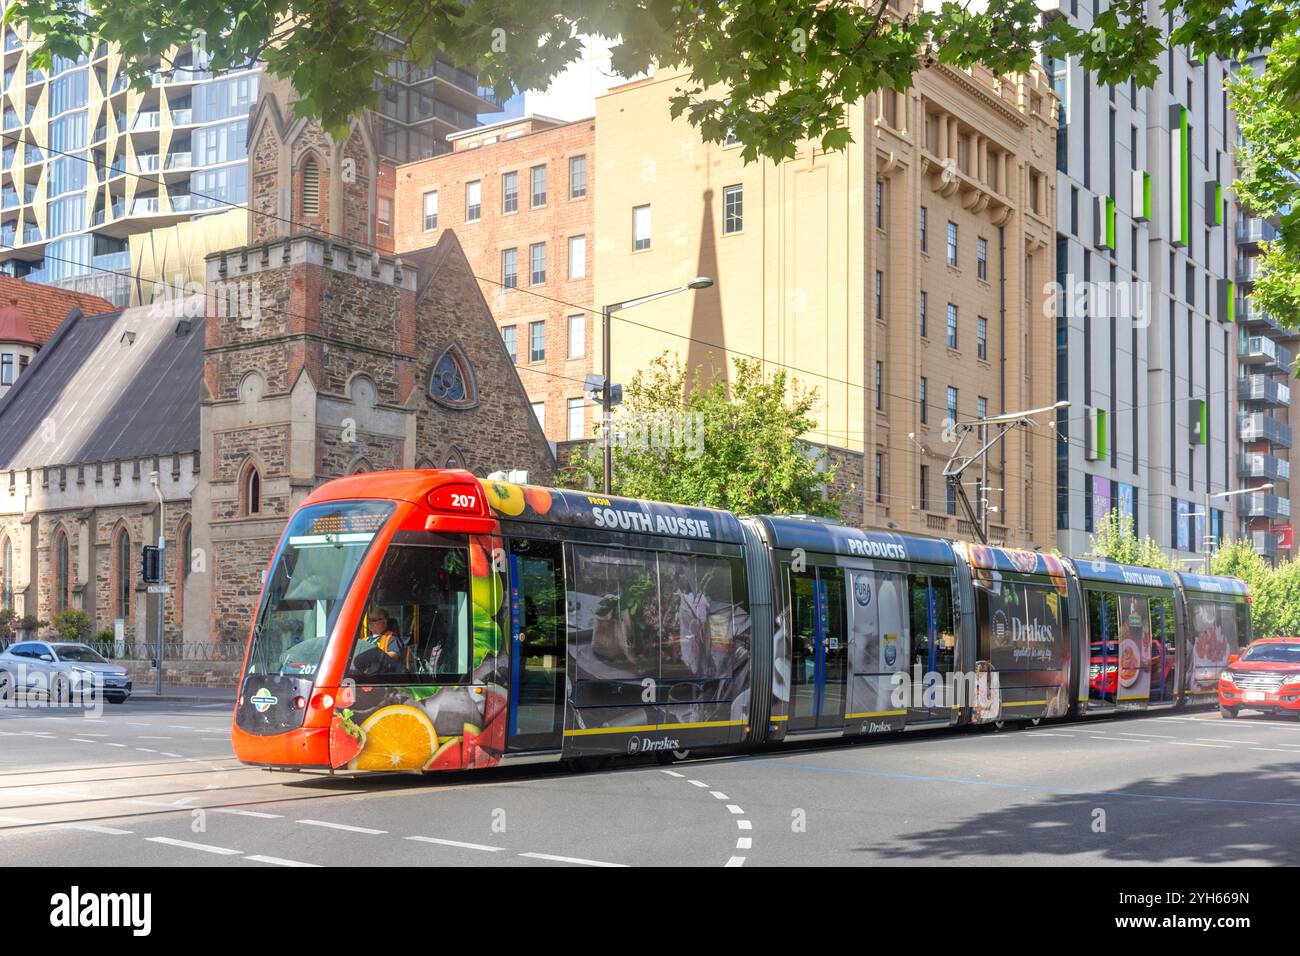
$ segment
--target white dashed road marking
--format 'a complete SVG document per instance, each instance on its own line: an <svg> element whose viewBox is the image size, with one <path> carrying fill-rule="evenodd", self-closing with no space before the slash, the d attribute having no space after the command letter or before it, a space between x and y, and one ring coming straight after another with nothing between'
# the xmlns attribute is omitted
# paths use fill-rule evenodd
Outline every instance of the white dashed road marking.
<svg viewBox="0 0 1300 956"><path fill-rule="evenodd" d="M501 852L507 848L459 841L415 835L406 837L406 840L460 848L477 850L487 852Z"/></svg>
<svg viewBox="0 0 1300 956"><path fill-rule="evenodd" d="M379 835L386 834L388 831L331 822L306 819L295 821L304 825L316 826L370 835Z"/></svg>
<svg viewBox="0 0 1300 956"><path fill-rule="evenodd" d="M250 861L274 865L293 867L319 867L319 864L296 861L271 856L257 855L250 855L244 858Z"/></svg>
<svg viewBox="0 0 1300 956"><path fill-rule="evenodd" d="M228 848L180 840L167 837L148 837L146 841L220 855L230 855L237 856L242 855L242 851Z"/></svg>
<svg viewBox="0 0 1300 956"><path fill-rule="evenodd" d="M625 867L627 864L614 863L532 852L525 852L518 855L522 857L583 865L602 867Z"/></svg>

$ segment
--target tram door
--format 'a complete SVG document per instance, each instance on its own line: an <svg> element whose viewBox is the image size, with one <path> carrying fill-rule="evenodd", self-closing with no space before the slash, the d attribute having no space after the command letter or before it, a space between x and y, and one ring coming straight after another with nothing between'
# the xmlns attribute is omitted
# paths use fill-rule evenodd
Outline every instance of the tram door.
<svg viewBox="0 0 1300 956"><path fill-rule="evenodd" d="M789 571L790 616L792 629L791 690L789 731L841 728L844 723L848 641L846 625L846 596L844 571L837 568L812 568L801 572Z"/></svg>
<svg viewBox="0 0 1300 956"><path fill-rule="evenodd" d="M955 708L964 703L956 697L952 677L955 666L956 638L953 616L951 580L940 575L908 575L908 595L911 620L911 667L909 672L908 723L953 719Z"/></svg>
<svg viewBox="0 0 1300 956"><path fill-rule="evenodd" d="M559 750L562 742L566 657L566 598L563 571L562 547L559 543L532 539L513 539L509 549L509 561L511 641L511 683L509 695L508 751Z"/></svg>

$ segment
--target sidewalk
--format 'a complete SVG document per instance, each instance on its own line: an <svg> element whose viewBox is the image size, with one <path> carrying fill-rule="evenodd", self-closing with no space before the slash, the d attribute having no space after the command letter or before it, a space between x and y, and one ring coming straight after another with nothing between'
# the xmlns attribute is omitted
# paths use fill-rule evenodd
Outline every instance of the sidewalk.
<svg viewBox="0 0 1300 956"><path fill-rule="evenodd" d="M131 700L147 700L163 702L208 704L227 703L233 707L236 696L235 688L163 686L161 697L157 694L155 685L150 682L147 686L137 682L132 689Z"/></svg>

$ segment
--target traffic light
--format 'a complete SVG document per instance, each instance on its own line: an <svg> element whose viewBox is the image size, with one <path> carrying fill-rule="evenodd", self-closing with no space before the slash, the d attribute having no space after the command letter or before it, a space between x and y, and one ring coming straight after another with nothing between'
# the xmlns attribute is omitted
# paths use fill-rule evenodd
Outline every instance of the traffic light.
<svg viewBox="0 0 1300 956"><path fill-rule="evenodd" d="M142 549L142 569L141 574L143 582L149 584L162 582L162 552L159 547L146 545Z"/></svg>

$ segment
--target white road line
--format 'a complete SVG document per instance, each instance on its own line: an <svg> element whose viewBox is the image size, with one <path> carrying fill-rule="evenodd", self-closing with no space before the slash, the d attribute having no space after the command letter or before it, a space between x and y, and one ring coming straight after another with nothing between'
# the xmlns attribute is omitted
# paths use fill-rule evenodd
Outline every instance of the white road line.
<svg viewBox="0 0 1300 956"><path fill-rule="evenodd" d="M70 742L85 743L95 743L96 741L88 739L80 738L69 738Z"/></svg>
<svg viewBox="0 0 1300 956"><path fill-rule="evenodd" d="M1128 732L1119 732L1121 736L1143 737L1165 739L1175 740L1178 739L1175 735L1168 735Z"/></svg>
<svg viewBox="0 0 1300 956"><path fill-rule="evenodd" d="M230 808L213 808L211 812L242 816L261 819L282 819L283 815L253 811Z"/></svg>
<svg viewBox="0 0 1300 956"><path fill-rule="evenodd" d="M1059 737L1067 737L1074 736L1069 734L1041 731L1032 731L1017 736L1022 737L1036 736ZM1013 740L1017 737L1005 736L1001 739Z"/></svg>
<svg viewBox="0 0 1300 956"><path fill-rule="evenodd" d="M158 751L148 748L136 747L135 749L139 752L150 753L155 755Z"/></svg>
<svg viewBox="0 0 1300 956"><path fill-rule="evenodd" d="M371 835L381 835L389 832L384 830L361 827L325 821L307 819L295 821L300 824L316 826Z"/></svg>
<svg viewBox="0 0 1300 956"><path fill-rule="evenodd" d="M727 809L734 815L743 815L744 812L742 808L737 805L733 804L728 804Z"/></svg>
<svg viewBox="0 0 1300 956"><path fill-rule="evenodd" d="M160 752L159 756L160 755L165 757L178 758L182 756L176 753L166 752Z"/></svg>
<svg viewBox="0 0 1300 956"><path fill-rule="evenodd" d="M700 788L709 789L709 784L696 780L692 779L688 781L690 784Z"/></svg>
<svg viewBox="0 0 1300 956"><path fill-rule="evenodd" d="M125 748L127 745L119 743L109 742L105 742L105 746L121 748Z"/></svg>
<svg viewBox="0 0 1300 956"><path fill-rule="evenodd" d="M1253 744L1258 745L1263 742L1237 739L1219 738L1195 738L1196 740L1217 743L1234 743Z"/></svg>
<svg viewBox="0 0 1300 956"><path fill-rule="evenodd" d="M133 831L110 827L83 823L68 823L64 824L60 824L58 828L63 828L96 833L107 835L130 835Z"/></svg>
<svg viewBox="0 0 1300 956"><path fill-rule="evenodd" d="M319 864L289 860L276 857L261 855L249 855L244 858L250 861L274 865L293 867L319 867Z"/></svg>
<svg viewBox="0 0 1300 956"><path fill-rule="evenodd" d="M752 838L748 837L741 837L737 839L736 849L741 849L748 850L752 848Z"/></svg>
<svg viewBox="0 0 1300 956"><path fill-rule="evenodd" d="M1231 745L1223 744L1195 743L1190 742L1176 741L1169 744L1177 746L1189 746L1210 748L1223 749L1231 749Z"/></svg>
<svg viewBox="0 0 1300 956"><path fill-rule="evenodd" d="M406 837L407 840L447 846L468 849L478 850L486 852L498 852L503 851L507 848L452 840L415 835Z"/></svg>
<svg viewBox="0 0 1300 956"><path fill-rule="evenodd" d="M79 734L84 737L98 738L102 738L110 736L109 734L101 733L92 733L83 731Z"/></svg>
<svg viewBox="0 0 1300 956"><path fill-rule="evenodd" d="M736 820L737 828L744 830L752 830L752 822L746 819Z"/></svg>
<svg viewBox="0 0 1300 956"><path fill-rule="evenodd" d="M671 770L665 769L661 769L661 773L677 778L684 778L683 774Z"/></svg>
<svg viewBox="0 0 1300 956"><path fill-rule="evenodd" d="M168 736L153 736L139 735L137 739L146 740L170 740L175 738Z"/></svg>
<svg viewBox="0 0 1300 956"><path fill-rule="evenodd" d="M1065 733L1076 734L1081 734L1106 735L1107 731L1081 728L1071 728L1073 729L1061 731Z"/></svg>
<svg viewBox="0 0 1300 956"><path fill-rule="evenodd" d="M743 866L746 858L742 856L731 856L725 865L726 867L738 867Z"/></svg>
<svg viewBox="0 0 1300 956"><path fill-rule="evenodd" d="M725 800L729 799L727 795L719 791L710 791L711 796L717 799L721 800Z"/></svg>
<svg viewBox="0 0 1300 956"><path fill-rule="evenodd" d="M228 848L191 842L165 837L148 837L146 841L221 855L243 855L242 851Z"/></svg>
<svg viewBox="0 0 1300 956"><path fill-rule="evenodd" d="M1293 755L1300 755L1300 752L1293 750L1288 750L1277 748L1257 747L1250 747L1249 750L1256 751L1286 753Z"/></svg>
<svg viewBox="0 0 1300 956"><path fill-rule="evenodd" d="M614 863L540 853L531 852L519 853L519 856L524 857L559 862L602 867L625 867L627 864Z"/></svg>

